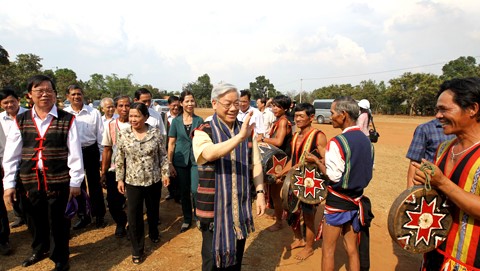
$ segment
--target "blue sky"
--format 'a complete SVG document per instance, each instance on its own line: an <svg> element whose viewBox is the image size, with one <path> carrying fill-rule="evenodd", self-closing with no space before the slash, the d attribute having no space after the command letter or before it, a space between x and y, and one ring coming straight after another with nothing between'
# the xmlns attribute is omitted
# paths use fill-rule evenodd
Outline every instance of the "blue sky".
<svg viewBox="0 0 480 271"><path fill-rule="evenodd" d="M475 56L480 64L480 2L472 0L440 1L385 0L343 1L203 1L112 1L108 0L62 1L16 1L0 0L0 43L10 54L13 61L18 53L31 53L42 57L43 69L68 68L74 70L80 79L87 80L92 73L108 75L114 73L121 77L131 74L134 83L149 84L160 89L180 90L183 85L208 72L213 83L224 80L245 89L258 75L265 75L279 90L284 92L309 91L326 85L347 83L356 84L365 79L382 80L387 81L407 71L441 74L442 65L461 56ZM411 70L397 70L416 66Z"/></svg>

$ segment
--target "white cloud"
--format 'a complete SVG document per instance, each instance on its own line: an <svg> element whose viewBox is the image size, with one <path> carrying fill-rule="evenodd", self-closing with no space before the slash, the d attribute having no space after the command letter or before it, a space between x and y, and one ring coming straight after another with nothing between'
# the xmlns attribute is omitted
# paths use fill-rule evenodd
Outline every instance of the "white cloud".
<svg viewBox="0 0 480 271"><path fill-rule="evenodd" d="M13 57L20 53L33 53L43 58L44 68L64 67L73 69L84 81L93 73L126 75L133 74L134 81L166 89L178 89L185 83L196 80L198 76L208 73L214 81L229 80L244 88L259 75L265 75L276 85L281 85L287 90L299 87L300 78L322 78L382 71L452 60L463 55L477 55L480 36L480 7L475 0L399 1L364 0L327 2L311 1L290 2L276 1L172 1L168 2L150 1L85 1L72 3L68 1L14 1L0 0L0 5L7 8L0 10L0 35L2 44ZM331 83L357 83L368 76L305 81L304 89L310 90ZM374 80L388 80L402 72L371 75ZM440 72L441 66L415 70L414 72Z"/></svg>

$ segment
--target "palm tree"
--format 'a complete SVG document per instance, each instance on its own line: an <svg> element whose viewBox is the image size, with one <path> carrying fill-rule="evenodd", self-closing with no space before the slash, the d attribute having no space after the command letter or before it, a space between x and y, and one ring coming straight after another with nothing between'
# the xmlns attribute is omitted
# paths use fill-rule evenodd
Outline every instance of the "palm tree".
<svg viewBox="0 0 480 271"><path fill-rule="evenodd" d="M9 55L8 53L3 47L3 46L0 45L0 64L4 65L8 65L10 63L8 57L9 59Z"/></svg>

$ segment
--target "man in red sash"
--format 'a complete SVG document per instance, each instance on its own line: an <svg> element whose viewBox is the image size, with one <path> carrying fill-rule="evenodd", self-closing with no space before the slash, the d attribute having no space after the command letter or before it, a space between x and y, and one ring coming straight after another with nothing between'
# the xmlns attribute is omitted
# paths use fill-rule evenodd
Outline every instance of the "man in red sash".
<svg viewBox="0 0 480 271"><path fill-rule="evenodd" d="M480 188L479 184L480 158L480 78L469 78L465 79L454 79L443 83L437 95L436 117L442 125L444 133L448 135L455 134L456 138L442 143L437 150L435 166L423 158L421 163L411 162L416 167L414 179L414 184L422 184L426 182L426 176L431 175L430 185L447 196L453 220L451 228L445 241L435 250L424 255L422 270L480 270ZM422 169L429 166L431 169Z"/></svg>
<svg viewBox="0 0 480 271"><path fill-rule="evenodd" d="M295 167L304 161L307 156L317 157L312 153L320 154L320 151L324 149L327 141L324 133L311 126L315 116L315 108L310 103L302 103L295 106L294 112L294 119L298 130L294 135L292 141L292 157L285 168L281 175L285 175L292 166ZM295 257L298 260L304 260L314 254L313 246L315 238L315 230L314 221L318 204L310 204L299 202L299 211L289 215L289 224L291 224L294 235L294 240L290 246L290 249L303 248ZM303 238L300 225L301 213L305 224L305 241ZM315 162L312 157L310 162ZM317 166L322 164L318 162Z"/></svg>

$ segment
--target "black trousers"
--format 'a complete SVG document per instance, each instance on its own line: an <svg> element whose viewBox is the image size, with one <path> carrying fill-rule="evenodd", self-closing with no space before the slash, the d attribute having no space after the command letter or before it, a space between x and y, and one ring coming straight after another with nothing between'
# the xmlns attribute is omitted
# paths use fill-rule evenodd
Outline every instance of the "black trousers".
<svg viewBox="0 0 480 271"><path fill-rule="evenodd" d="M202 256L202 271L213 271L220 270L233 271L237 271L241 270L241 266L245 247L246 239L237 240L236 247L236 264L232 266L225 268L217 268L216 265L214 256L213 252L213 230L208 229L208 225L201 225L202 237L202 248L201 252Z"/></svg>
<svg viewBox="0 0 480 271"><path fill-rule="evenodd" d="M92 145L84 148L82 150L84 167L86 175L86 180L88 183L88 193L90 198L91 208L91 215L97 217L105 217L106 209L104 199L103 192L100 180L100 154L99 149L96 143ZM83 216L87 215L86 204L86 199L81 195L76 197L78 204L78 215ZM81 186L86 192L87 190L86 181L84 181Z"/></svg>
<svg viewBox="0 0 480 271"><path fill-rule="evenodd" d="M178 182L180 190L180 197L182 208L183 217L184 223L191 224L192 222L192 208L191 185L191 166L185 167L180 167L174 166L177 173L176 180Z"/></svg>
<svg viewBox="0 0 480 271"><path fill-rule="evenodd" d="M139 256L143 255L144 251L145 238L143 216L143 207L145 202L147 213L147 219L149 230L149 235L151 239L158 239L159 235L158 226L160 197L161 199L162 182L158 182L148 187L140 186L135 186L126 184L126 192L128 200L128 224L130 240L132 245L132 256Z"/></svg>
<svg viewBox="0 0 480 271"><path fill-rule="evenodd" d="M40 191L35 188L31 189L25 193L21 189L17 196L20 202L20 207L25 217L28 228L33 238L31 246L33 254L40 253L44 253L50 251L50 259L57 263L59 262L64 263L68 261L69 255L69 238L70 220L64 216L70 192L69 184L67 183L64 185L58 186L58 190L46 192L42 189Z"/></svg>
<svg viewBox="0 0 480 271"><path fill-rule="evenodd" d="M4 192L3 183L3 169L0 169L0 244L4 244L8 242L9 242L10 228L9 226L8 215L5 204L5 202L3 199Z"/></svg>
<svg viewBox="0 0 480 271"><path fill-rule="evenodd" d="M106 175L107 197L106 196L109 211L113 219L117 225L125 227L127 223L127 216L124 210L123 211L126 200L126 198L119 192L117 188L117 184L115 176L115 172L108 171Z"/></svg>

